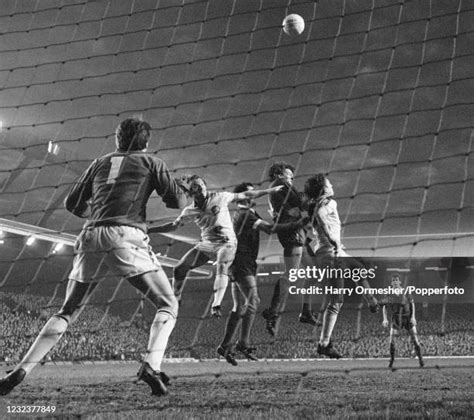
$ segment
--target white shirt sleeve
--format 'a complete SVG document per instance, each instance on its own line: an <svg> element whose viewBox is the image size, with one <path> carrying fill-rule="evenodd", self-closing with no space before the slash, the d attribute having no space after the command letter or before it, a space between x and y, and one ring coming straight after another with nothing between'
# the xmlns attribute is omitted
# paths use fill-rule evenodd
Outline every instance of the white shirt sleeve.
<svg viewBox="0 0 474 420"><path fill-rule="evenodd" d="M263 220L261 219L257 219L259 220L256 220L252 227L252 229L257 229L259 225L263 223Z"/></svg>
<svg viewBox="0 0 474 420"><path fill-rule="evenodd" d="M224 191L220 193L221 196L220 199L223 207L224 205L226 206L236 199L236 194Z"/></svg>
<svg viewBox="0 0 474 420"><path fill-rule="evenodd" d="M182 211L179 217L177 218L181 219L185 219L189 218L198 214L198 212L194 207L194 205L187 205Z"/></svg>

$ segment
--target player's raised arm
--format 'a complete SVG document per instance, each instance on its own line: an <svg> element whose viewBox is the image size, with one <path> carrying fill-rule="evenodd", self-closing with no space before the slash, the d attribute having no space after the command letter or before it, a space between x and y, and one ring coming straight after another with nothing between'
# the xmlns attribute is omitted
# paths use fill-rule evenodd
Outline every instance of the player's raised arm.
<svg viewBox="0 0 474 420"><path fill-rule="evenodd" d="M257 190L250 190L234 194L234 200L232 201L252 200L268 194L279 191L285 187L282 185L277 185L279 186L268 188L269 189Z"/></svg>
<svg viewBox="0 0 474 420"><path fill-rule="evenodd" d="M260 219L256 222L254 228L255 228L268 234L278 233L282 232L293 231L301 228L305 226L309 223L309 217L304 217L295 222L284 223L272 224L267 221Z"/></svg>
<svg viewBox="0 0 474 420"><path fill-rule="evenodd" d="M168 208L184 208L187 204L187 200L188 186L185 178L172 178L165 163L160 159L154 158L155 166L156 185L155 188L157 192L162 198L163 201Z"/></svg>
<svg viewBox="0 0 474 420"><path fill-rule="evenodd" d="M155 226L151 226L148 228L148 232L151 233L165 233L175 231L180 226L178 218L173 221L162 225Z"/></svg>

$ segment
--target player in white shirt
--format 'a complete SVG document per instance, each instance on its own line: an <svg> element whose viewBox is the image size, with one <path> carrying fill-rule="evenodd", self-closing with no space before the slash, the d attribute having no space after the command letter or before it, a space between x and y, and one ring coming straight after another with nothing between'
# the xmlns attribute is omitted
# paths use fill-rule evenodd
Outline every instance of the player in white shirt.
<svg viewBox="0 0 474 420"><path fill-rule="evenodd" d="M324 174L318 174L309 178L305 184L305 194L310 198L309 209L309 214L312 219L312 225L317 237L317 249L308 249L308 252L314 256L317 266L322 268L331 267L363 268L361 263L347 254L341 241L341 224L334 195L333 186ZM327 304L324 311L320 338L317 351L320 355L326 355L333 359L342 357L331 344L331 337L338 315L343 303L343 294L331 294L327 299ZM344 284L344 278L325 279L328 284L341 289ZM372 312L377 312L380 308L375 297L368 294L369 305ZM367 279L363 279L358 283L365 287L370 287Z"/></svg>
<svg viewBox="0 0 474 420"><path fill-rule="evenodd" d="M239 200L255 199L269 193L280 190L282 186L275 187L263 190L251 190L239 193L219 192L208 192L205 180L197 175L194 175L188 179L190 194L194 198L194 203L184 208L180 216L173 222L160 226L150 228L148 232L167 232L172 231L188 221L193 220L201 230L201 241L184 255L174 269L174 286L176 294L180 300L186 277L189 271L204 264L212 258L216 257L216 276L214 284L214 297L211 312L214 317L221 317L221 303L228 285L228 270L233 261L237 245L237 241L228 207L231 202Z"/></svg>

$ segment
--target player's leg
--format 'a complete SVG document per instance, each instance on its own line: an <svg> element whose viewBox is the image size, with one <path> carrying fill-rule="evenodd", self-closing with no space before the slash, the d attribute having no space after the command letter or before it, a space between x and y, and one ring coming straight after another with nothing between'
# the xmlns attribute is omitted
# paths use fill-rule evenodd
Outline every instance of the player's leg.
<svg viewBox="0 0 474 420"><path fill-rule="evenodd" d="M327 295L323 295L323 299L319 308L316 321L316 325L318 326L322 326L323 322L324 314L329 302Z"/></svg>
<svg viewBox="0 0 474 420"><path fill-rule="evenodd" d="M128 279L130 284L142 292L154 305L157 309L155 316L150 329L150 335L145 358L141 368L138 374L139 379L142 379L149 384L152 389L152 394L157 395L162 395L166 393L166 385L169 380L161 371L161 365L167 345L169 337L175 325L178 309L178 303L170 283L164 271L160 268L159 270L145 273Z"/></svg>
<svg viewBox="0 0 474 420"><path fill-rule="evenodd" d="M343 267L348 267L352 269L367 269L363 262L355 258L348 255L347 253L343 252L343 256L339 258ZM374 294L369 292L363 294L363 297L366 301L372 313L378 313L380 310L380 306ZM359 285L362 286L366 289L370 289L372 287L367 279L363 278L355 282Z"/></svg>
<svg viewBox="0 0 474 420"><path fill-rule="evenodd" d="M312 294L302 294L302 302L301 311L299 315L299 322L304 323L315 326L317 323L317 319L312 310ZM313 279L309 279L305 278L304 281L303 286L305 289L311 287Z"/></svg>
<svg viewBox="0 0 474 420"><path fill-rule="evenodd" d="M299 268L302 255L302 246L287 245L284 249L284 268L285 272L283 276L278 279L275 285L270 307L262 312L262 316L265 318L267 331L273 336L276 335L279 325L281 315L285 308L288 295L289 285L288 274L290 270Z"/></svg>
<svg viewBox="0 0 474 420"><path fill-rule="evenodd" d="M243 346L247 347L249 346L251 330L254 322L255 317L260 301L259 294L258 296L257 282L255 276L248 275L243 278L239 285L242 292L246 297L247 302L247 306L242 318L242 325L241 334L239 342Z"/></svg>
<svg viewBox="0 0 474 420"><path fill-rule="evenodd" d="M220 307L228 285L229 279L229 270L232 263L234 259L236 250L236 244L226 244L217 250L216 267L216 274L213 291L214 295L212 304L212 308L216 311L220 310Z"/></svg>
<svg viewBox="0 0 474 420"><path fill-rule="evenodd" d="M302 253L303 249L302 246L291 246L284 249L284 268L285 270L284 277L280 283L280 301L278 302L278 306L276 306L276 314L281 315L285 308L287 299L288 298L289 282L288 278L290 270L294 270L299 268L301 263Z"/></svg>
<svg viewBox="0 0 474 420"><path fill-rule="evenodd" d="M415 349L416 354L418 358L420 367L424 367L424 361L422 356L420 343L417 332L416 326L410 324L409 333Z"/></svg>
<svg viewBox="0 0 474 420"><path fill-rule="evenodd" d="M127 278L131 285L142 292L155 306L157 310L151 327L146 356L138 373L138 379L143 380L150 386L154 395L162 395L166 393L166 384L170 379L161 372L161 364L168 340L176 322L178 303L171 285L149 243L149 238L139 229L128 226L104 228L104 242L113 249L107 255L106 263L110 269Z"/></svg>
<svg viewBox="0 0 474 420"><path fill-rule="evenodd" d="M231 283L231 292L232 296L233 304L232 310L230 311L226 326L225 334L220 346L227 349L232 345L234 337L240 323L242 315L242 311L246 305L246 301L245 297L238 286L238 285L235 281Z"/></svg>
<svg viewBox="0 0 474 420"><path fill-rule="evenodd" d="M97 246L98 230L94 229L86 229L81 232L75 244L75 256L67 287L65 300L60 311L49 319L22 360L9 375L0 381L0 395L8 394L14 387L20 383L29 372L37 365L59 340L68 327L69 323L74 321L81 311L95 287L95 283L92 283L92 279L97 276L103 266L103 262L107 257L107 253L101 252Z"/></svg>
<svg viewBox="0 0 474 420"><path fill-rule="evenodd" d="M60 339L70 325L79 315L95 287L96 283L84 283L74 280L69 280L67 288L65 300L59 312L54 315L50 318L42 329L24 357L11 373L0 381L0 395L6 395L17 385L23 381L24 377L30 373L41 361Z"/></svg>
<svg viewBox="0 0 474 420"><path fill-rule="evenodd" d="M181 296L185 283L188 272L194 268L198 267L206 263L210 259L206 254L202 252L196 247L194 247L185 254L174 268L173 272L174 278L174 290L175 294L179 301L181 300Z"/></svg>
<svg viewBox="0 0 474 420"><path fill-rule="evenodd" d="M260 300L258 295L257 282L255 276L247 274L239 284L239 286L242 292L246 297L246 309L242 317L241 335L236 347L236 350L240 352L249 359L254 361L259 360L252 354L256 349L250 346L250 335Z"/></svg>
<svg viewBox="0 0 474 420"><path fill-rule="evenodd" d="M390 338L389 342L390 348L390 357L389 366L388 366L390 369L393 368L394 360L395 360L396 346L396 337L399 333L399 331L397 327L393 324L392 325L390 331Z"/></svg>
<svg viewBox="0 0 474 420"><path fill-rule="evenodd" d="M306 323L312 325L316 325L316 317L312 310L312 294L302 294L302 303L301 310L299 316L299 321L302 323ZM304 260L304 265L307 266L313 264L313 260L315 256L313 250L308 248L308 246L305 247L306 252L303 252L302 260ZM303 286L305 289L309 287L314 283L314 279L309 278L305 278L304 281Z"/></svg>
<svg viewBox="0 0 474 420"><path fill-rule="evenodd" d="M233 340L240 323L243 309L246 305L246 300L240 289L234 280L231 284L231 288L233 303L233 307L229 315L227 320L225 333L222 341L217 349L218 354L226 359L227 362L235 366L237 365L232 348Z"/></svg>
<svg viewBox="0 0 474 420"><path fill-rule="evenodd" d="M338 316L343 304L343 293L339 294L333 294L329 297L328 302L324 312L322 326L317 350L318 354L326 355L332 358L338 358L342 357L332 345L331 340L332 335ZM334 280L329 280L338 288L343 288L343 279L336 279Z"/></svg>

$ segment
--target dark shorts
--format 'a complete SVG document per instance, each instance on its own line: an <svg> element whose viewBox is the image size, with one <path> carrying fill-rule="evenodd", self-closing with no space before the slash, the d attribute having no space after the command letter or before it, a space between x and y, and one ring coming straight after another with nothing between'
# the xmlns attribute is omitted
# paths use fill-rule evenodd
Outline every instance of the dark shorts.
<svg viewBox="0 0 474 420"><path fill-rule="evenodd" d="M256 276L257 268L257 264L254 258L250 256L242 254L238 254L235 258L233 263L231 267L231 271L232 277L231 281L238 281L243 278L247 276Z"/></svg>
<svg viewBox="0 0 474 420"><path fill-rule="evenodd" d="M284 249L289 248L296 247L300 247L304 245L305 239L305 233L304 229L296 229L298 230L277 233L278 238L280 243Z"/></svg>
<svg viewBox="0 0 474 420"><path fill-rule="evenodd" d="M412 329L413 325L410 320L412 320L411 319L410 315L397 314L393 314L392 317L392 328L398 330L402 329L402 328L407 330L408 331Z"/></svg>

